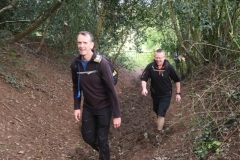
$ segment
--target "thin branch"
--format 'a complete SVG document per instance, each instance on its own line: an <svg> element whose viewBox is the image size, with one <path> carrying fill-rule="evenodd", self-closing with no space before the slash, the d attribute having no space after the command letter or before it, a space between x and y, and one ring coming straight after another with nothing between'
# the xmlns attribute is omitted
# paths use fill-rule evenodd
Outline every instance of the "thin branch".
<svg viewBox="0 0 240 160"><path fill-rule="evenodd" d="M36 51L37 54L39 54L42 48L45 43L45 39L47 32L48 26L50 22L49 18L47 21L47 23L45 27L44 31L42 35L42 39L40 44L37 50Z"/></svg>
<svg viewBox="0 0 240 160"><path fill-rule="evenodd" d="M20 122L22 122L22 120L18 119L20 118L15 117L14 118Z"/></svg>
<svg viewBox="0 0 240 160"><path fill-rule="evenodd" d="M16 5L12 6L18 10L23 14L29 19L31 19L30 15L28 14Z"/></svg>
<svg viewBox="0 0 240 160"><path fill-rule="evenodd" d="M119 48L117 53L114 58L114 61L116 61L117 57L120 55L121 51L129 36L129 34L127 28L124 34L123 33L124 39L123 38L122 43Z"/></svg>
<svg viewBox="0 0 240 160"><path fill-rule="evenodd" d="M204 55L202 55L202 53L194 46L196 45L192 45L189 41L186 41L187 43L191 45L190 48L190 50L193 46L195 50L201 55L204 60L208 62L209 60L204 57Z"/></svg>
<svg viewBox="0 0 240 160"><path fill-rule="evenodd" d="M235 130L230 133L224 138L223 143L217 148L220 148L224 143L225 142L230 138L231 138L232 135L236 132L237 132L240 127L240 123L235 129Z"/></svg>
<svg viewBox="0 0 240 160"><path fill-rule="evenodd" d="M2 24L9 23L13 23L26 22L32 22L29 20L19 20L15 21L9 21L1 22L0 25Z"/></svg>
<svg viewBox="0 0 240 160"><path fill-rule="evenodd" d="M234 52L239 52L240 54L240 51L228 49L228 48L221 47L216 45L205 43L201 43L195 42L197 43L193 43L191 47L195 45L204 45L211 46L217 48L218 48L229 51ZM189 42L192 40L185 40L183 41Z"/></svg>
<svg viewBox="0 0 240 160"><path fill-rule="evenodd" d="M2 102L3 105L11 111L12 111L9 107Z"/></svg>
<svg viewBox="0 0 240 160"><path fill-rule="evenodd" d="M57 1L57 2L50 7L49 11L41 16L41 18L36 21L23 31L14 37L10 38L10 41L16 42L20 40L25 37L25 36L29 34L38 27L48 18L61 6L62 2Z"/></svg>
<svg viewBox="0 0 240 160"><path fill-rule="evenodd" d="M6 11L12 8L13 8L13 6L19 1L17 0L12 0L14 1L7 6L0 10L0 15Z"/></svg>

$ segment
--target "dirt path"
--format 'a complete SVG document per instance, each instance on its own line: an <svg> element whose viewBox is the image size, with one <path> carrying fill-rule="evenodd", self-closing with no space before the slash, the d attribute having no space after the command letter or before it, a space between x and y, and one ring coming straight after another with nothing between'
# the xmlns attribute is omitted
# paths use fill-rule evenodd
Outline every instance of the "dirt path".
<svg viewBox="0 0 240 160"><path fill-rule="evenodd" d="M117 159L145 160L152 159L167 158L171 158L176 157L172 153L173 150L178 151L182 150L182 145L180 141L181 137L185 130L185 127L180 122L180 117L186 114L182 106L181 108L182 103L175 103L175 96L173 96L171 105L167 114L166 119L166 125L169 129L169 132L160 145L156 140L156 136L151 133L156 130L156 116L152 110L152 101L150 95L144 98L141 94L141 83L139 79L141 72L142 74L143 68L137 67L135 72L127 71L121 71L125 73L123 77L120 77L121 81L117 88L120 92L119 97L121 104L123 116L123 123L120 131L113 131L113 137L110 138L112 143L117 143L114 141L120 140L119 144L121 144L121 153ZM184 86L182 89L183 97L183 103L185 98L184 93ZM175 85L173 85L173 93L175 93ZM119 152L119 147L115 149ZM148 138L144 137L148 134Z"/></svg>
<svg viewBox="0 0 240 160"><path fill-rule="evenodd" d="M0 159L3 160L41 160L95 160L99 155L94 151L82 140L79 129L79 124L74 121L73 113L72 88L69 66L55 63L46 57L42 58L38 58L30 54L25 54L25 50L18 49L22 55L18 62L24 61L25 58L31 59L28 63L18 64L18 67L9 68L7 73L1 73L0 86L0 101L1 107L0 114ZM172 103L166 118L166 124L170 127L170 131L168 135L164 140L162 144L157 144L156 137L150 134L156 127L156 117L152 110L152 104L150 95L146 97L141 96L141 84L139 78L143 68L136 68L136 72L130 71L123 68L118 68L120 74L116 90L118 94L122 112L122 126L118 129L110 129L109 141L111 148L111 160L151 160L165 157L174 159L175 155L172 151L178 153L181 149L180 137L184 130L184 126L179 121L180 114L186 113L179 104ZM7 83L5 78L8 73L18 74L14 82ZM19 84L21 81L25 87L19 88L13 85ZM6 63L2 65L7 65L8 60L6 57ZM14 78L9 75L9 79ZM145 134L149 135L145 138ZM182 93L185 93L183 88Z"/></svg>

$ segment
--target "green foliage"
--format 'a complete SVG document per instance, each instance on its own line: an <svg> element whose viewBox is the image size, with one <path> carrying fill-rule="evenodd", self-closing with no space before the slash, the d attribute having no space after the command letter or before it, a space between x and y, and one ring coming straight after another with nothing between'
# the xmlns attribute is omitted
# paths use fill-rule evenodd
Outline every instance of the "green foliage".
<svg viewBox="0 0 240 160"><path fill-rule="evenodd" d="M232 100L238 100L239 97L237 91L232 89L229 91L230 92L222 90L221 93L221 95L225 96L225 98L231 97L232 98L234 99Z"/></svg>
<svg viewBox="0 0 240 160"><path fill-rule="evenodd" d="M239 71L240 69L240 58L238 58L236 64Z"/></svg>
<svg viewBox="0 0 240 160"><path fill-rule="evenodd" d="M1 39L10 38L12 36L11 32L10 32L7 30L0 30L0 37Z"/></svg>
<svg viewBox="0 0 240 160"><path fill-rule="evenodd" d="M152 61L152 57L151 59L149 58L150 59L140 58L138 60L134 60L135 67L136 66L143 67L147 67L145 66L150 63Z"/></svg>
<svg viewBox="0 0 240 160"><path fill-rule="evenodd" d="M148 28L146 34L146 42L143 44L145 45L147 50L155 50L160 48L166 51L167 52L174 54L176 51L177 53L176 40L177 42L176 37L173 33L172 30L167 28L168 29L161 28L163 29L152 28Z"/></svg>
<svg viewBox="0 0 240 160"><path fill-rule="evenodd" d="M214 137L212 132L213 128L213 126L209 125L207 126L206 126L200 134L196 135L195 139L193 143L194 143L194 153L200 157L201 158L205 158L208 154L210 150L215 150L215 152L219 153L220 151L221 150L216 148L221 145L221 142L217 141L215 137Z"/></svg>
<svg viewBox="0 0 240 160"><path fill-rule="evenodd" d="M127 54L122 54L118 57L117 62L118 62L124 66L122 67L124 67L130 70L133 70L136 65L135 64L134 60L133 60L127 56L125 55Z"/></svg>
<svg viewBox="0 0 240 160"><path fill-rule="evenodd" d="M4 22L8 22L3 24L5 25L0 25L0 27L10 31L15 34L20 32L24 29L30 24L35 21L40 17L42 13L46 12L49 6L53 3L57 1L58 0L51 0L45 1L41 0L37 1L30 1L22 0L17 3L17 7L14 7L9 10L6 12L4 12L2 20ZM5 6L6 6L10 3L6 3ZM41 30L41 28L38 29Z"/></svg>
<svg viewBox="0 0 240 160"><path fill-rule="evenodd" d="M6 70L6 66L2 65L1 63L0 66L0 72L4 72Z"/></svg>
<svg viewBox="0 0 240 160"><path fill-rule="evenodd" d="M230 90L231 97L233 97L236 101L238 98L238 93L236 93L236 90Z"/></svg>
<svg viewBox="0 0 240 160"><path fill-rule="evenodd" d="M160 47L158 46L161 46L161 42L162 36L161 38L161 33L157 31L158 30L152 28L148 28L147 31L146 36L147 34L146 48L147 50L151 50L153 47L155 50Z"/></svg>
<svg viewBox="0 0 240 160"><path fill-rule="evenodd" d="M143 52L144 53L134 53L125 52L121 53L119 57L118 57L116 61L121 64L124 65L122 66L128 69L133 70L135 66L145 67L148 64L153 60L153 57L148 55L149 54L145 55L147 54ZM114 56L114 54L111 54L111 56Z"/></svg>
<svg viewBox="0 0 240 160"><path fill-rule="evenodd" d="M80 3L76 0L74 0L63 3L62 7L52 16L50 18L50 24L48 27L47 37L46 37L52 46L60 49L64 54L72 52L76 47L76 40L78 33L82 30L86 30L92 32L94 35L97 25L96 26L97 21L97 17L95 7L91 0L85 0Z"/></svg>
<svg viewBox="0 0 240 160"><path fill-rule="evenodd" d="M239 50L239 30L238 30L239 16L238 12L239 8L239 3L236 1L230 1L220 0L212 2L213 1L203 1L205 0L196 1L190 0L192 1L182 1L177 3L173 3L174 9L174 13L176 14L182 39L182 43L187 49L191 50L191 54L188 54L188 58L197 60L197 63L204 63L206 57L210 62L213 62L217 64L221 67L230 65L234 63L236 58L238 57L235 52ZM220 51L218 47L222 48Z"/></svg>
<svg viewBox="0 0 240 160"><path fill-rule="evenodd" d="M193 86L190 86L191 108L191 112L199 116L193 116L192 119L193 119L191 124L192 128L188 133L188 135L193 143L193 150L196 155L201 158L207 158L210 154L214 153L219 154L223 151L222 149L226 145L223 140L234 135L232 131L236 130L236 128L239 124L239 87L236 86L239 85L239 71L235 70L220 70L214 66L210 68L207 66L201 66L198 71L199 72L197 77L205 77L205 83L197 83ZM207 71L211 71L211 76Z"/></svg>
<svg viewBox="0 0 240 160"><path fill-rule="evenodd" d="M18 76L14 73L9 73L5 75L5 80L6 82L11 84L13 87L20 88L24 86L24 83L21 81L18 82L17 80Z"/></svg>
<svg viewBox="0 0 240 160"><path fill-rule="evenodd" d="M186 60L188 61L188 67L192 67L192 60L196 58L198 63L204 62L200 53L211 61L226 66L234 61L234 60L240 56L232 51L239 49L239 32L238 28L239 20L239 13L238 15L239 6L237 1L229 1L219 0L214 3L211 1L175 1L152 1L140 0L136 1L108 0L101 0L97 1L87 0L82 0L80 4L78 0L66 0L58 10L51 15L51 17L33 32L29 37L42 37L45 29L47 29L46 36L46 43L57 49L63 54L70 54L76 49L76 37L79 31L83 30L87 30L93 33L96 38L96 49L102 51L108 51L112 48L120 48L124 41L124 37L129 36L135 44L136 50L141 50L144 43L146 45L146 49L150 50L158 48L161 48L171 53L178 51L184 55L186 51L190 52ZM2 13L0 20L1 20L0 29L9 32L9 34L0 34L0 37L7 38L11 34L15 35L22 31L35 22L45 13L49 10L50 6L59 0L51 0L45 1L41 0L33 1L20 0L16 6ZM173 26L173 19L171 19L171 14L172 10L177 19L177 24L180 34L181 39L177 40L176 36L177 30ZM0 6L4 7L10 4L6 1L2 1ZM186 50L183 50L179 43L185 46ZM200 42L205 42L212 45L204 45ZM169 8L169 2L171 2L173 8ZM225 48L219 50L218 46ZM103 22L99 25L99 20Z"/></svg>

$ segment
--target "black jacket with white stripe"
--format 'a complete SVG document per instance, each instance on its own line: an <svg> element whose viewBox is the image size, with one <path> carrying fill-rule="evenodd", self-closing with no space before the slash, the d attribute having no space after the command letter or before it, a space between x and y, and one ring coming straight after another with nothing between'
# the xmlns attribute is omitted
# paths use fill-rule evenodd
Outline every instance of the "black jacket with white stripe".
<svg viewBox="0 0 240 160"><path fill-rule="evenodd" d="M84 105L89 108L96 110L106 107L112 107L113 115L114 118L118 118L121 116L119 104L116 91L114 87L112 72L107 61L103 57L99 65L98 70L102 71L101 72L101 77L100 77L95 73L93 72L89 74L78 74L78 72L82 72L95 71L96 69L97 62L94 61L97 55L98 54L94 52L92 57L90 61L88 63L85 71L81 63L81 57L80 55L74 58L70 65L72 75L73 89L74 109L80 109L81 98L77 98L78 90L79 88L82 92L84 96ZM77 86L80 85L79 87Z"/></svg>

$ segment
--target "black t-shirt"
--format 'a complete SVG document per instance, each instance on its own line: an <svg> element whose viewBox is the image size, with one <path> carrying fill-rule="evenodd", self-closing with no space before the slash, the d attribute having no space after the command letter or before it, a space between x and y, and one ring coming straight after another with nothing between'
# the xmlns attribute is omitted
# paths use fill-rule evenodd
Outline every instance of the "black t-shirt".
<svg viewBox="0 0 240 160"><path fill-rule="evenodd" d="M142 81L146 81L147 82L150 77L151 80L151 87L150 85L151 95L153 97L158 97L171 96L172 94L172 80L175 82L180 82L180 79L176 72L175 68L166 60L165 60L163 64L163 67L159 70L158 68L157 70L157 65L155 61L147 65L147 66L143 72L141 78Z"/></svg>

